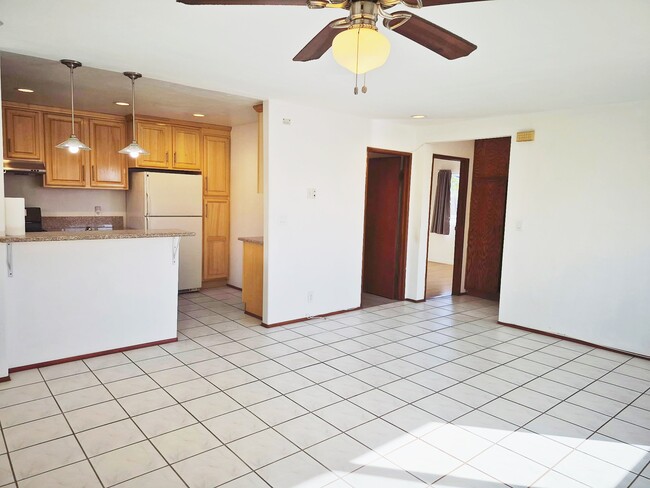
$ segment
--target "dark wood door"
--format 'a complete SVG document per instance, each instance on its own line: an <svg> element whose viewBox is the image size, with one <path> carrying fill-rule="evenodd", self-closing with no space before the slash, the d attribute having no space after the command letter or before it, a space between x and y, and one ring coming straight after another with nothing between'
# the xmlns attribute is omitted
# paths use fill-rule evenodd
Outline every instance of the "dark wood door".
<svg viewBox="0 0 650 488"><path fill-rule="evenodd" d="M387 158L372 158L368 160L364 240L363 280L362 287L364 292L390 298L399 298L400 258L401 219L402 201L403 162L401 157L391 157Z"/></svg>
<svg viewBox="0 0 650 488"><path fill-rule="evenodd" d="M468 294L498 300L500 287L506 202L511 137L490 139L476 140L475 147L468 238L466 278L465 276L465 288Z"/></svg>

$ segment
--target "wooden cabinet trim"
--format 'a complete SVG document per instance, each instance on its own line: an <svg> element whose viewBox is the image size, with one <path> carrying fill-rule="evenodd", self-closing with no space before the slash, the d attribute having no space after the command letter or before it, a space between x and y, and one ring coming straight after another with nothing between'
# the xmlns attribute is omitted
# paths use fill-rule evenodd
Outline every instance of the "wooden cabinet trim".
<svg viewBox="0 0 650 488"><path fill-rule="evenodd" d="M11 102L2 100L2 105L3 109L10 108L25 110L39 111L46 114L65 116L70 116L71 112L69 108L55 107L30 104L26 104L15 102ZM120 122L124 122L126 117L119 115L108 114L97 112L92 112L75 109L75 118L80 117L108 120L112 120Z"/></svg>

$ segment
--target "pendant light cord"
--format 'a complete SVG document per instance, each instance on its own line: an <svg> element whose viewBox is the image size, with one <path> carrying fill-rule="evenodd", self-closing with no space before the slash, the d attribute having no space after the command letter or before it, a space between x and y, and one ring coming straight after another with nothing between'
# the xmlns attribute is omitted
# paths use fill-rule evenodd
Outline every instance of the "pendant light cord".
<svg viewBox="0 0 650 488"><path fill-rule="evenodd" d="M132 82L132 132L133 142L136 142L136 128L135 107L135 90L134 86L135 80L132 76L131 80Z"/></svg>
<svg viewBox="0 0 650 488"><path fill-rule="evenodd" d="M74 113L74 78L73 71L74 73L74 68L71 64L70 69L70 74L71 96L71 118L72 130L71 132L74 137L75 134Z"/></svg>

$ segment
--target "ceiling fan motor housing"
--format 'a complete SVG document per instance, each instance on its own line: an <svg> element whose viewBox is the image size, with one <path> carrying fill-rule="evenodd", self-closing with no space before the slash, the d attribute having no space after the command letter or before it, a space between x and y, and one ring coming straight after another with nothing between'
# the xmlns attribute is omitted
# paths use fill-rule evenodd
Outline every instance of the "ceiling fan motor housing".
<svg viewBox="0 0 650 488"><path fill-rule="evenodd" d="M352 1L350 5L350 13L349 18L351 26L357 27L364 26L371 27L376 29L376 22L378 18L378 6L376 2L371 0L359 0L357 1Z"/></svg>

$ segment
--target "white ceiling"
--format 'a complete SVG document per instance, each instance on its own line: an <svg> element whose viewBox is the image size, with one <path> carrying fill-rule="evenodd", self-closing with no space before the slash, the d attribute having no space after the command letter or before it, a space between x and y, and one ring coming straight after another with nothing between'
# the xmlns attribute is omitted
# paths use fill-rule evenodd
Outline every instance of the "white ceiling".
<svg viewBox="0 0 650 488"><path fill-rule="evenodd" d="M275 98L377 118L407 119L410 114L422 113L433 119L482 117L502 114L531 112L650 98L650 0L500 0L431 7L417 13L480 46L467 58L449 61L393 32L385 32L393 47L387 64L368 75L368 94L353 96L353 76L334 62L329 51L318 61L295 63L290 59L327 23L343 14L336 9L310 10L305 7L258 6L188 6L167 0L0 0L0 50L52 59L75 58L87 66L118 72L137 69L148 78L257 99ZM161 107L172 102L168 99L161 99Z"/></svg>

